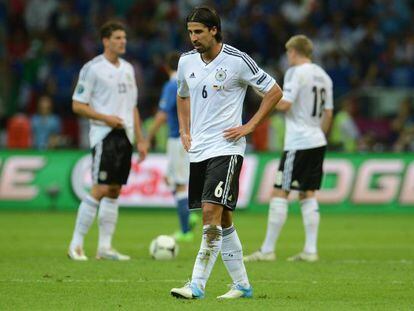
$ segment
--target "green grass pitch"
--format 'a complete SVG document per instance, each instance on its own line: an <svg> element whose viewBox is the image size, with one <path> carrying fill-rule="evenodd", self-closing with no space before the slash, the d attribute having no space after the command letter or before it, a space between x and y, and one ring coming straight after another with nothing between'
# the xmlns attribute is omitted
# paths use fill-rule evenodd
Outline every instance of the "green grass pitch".
<svg viewBox="0 0 414 311"><path fill-rule="evenodd" d="M278 244L278 261L270 263L250 263L246 265L250 280L254 288L254 298L234 301L217 301L215 297L227 291L230 279L219 257L206 288L206 299L198 301L177 300L169 295L171 287L182 286L191 275L194 259L199 246L199 237L193 243L180 245L180 252L177 259L169 262L158 262L151 259L148 254L149 243L156 235L172 233L178 226L174 211L139 212L122 210L114 243L117 248L133 257L130 262L116 262L98 261L94 259L97 237L96 223L86 239L86 251L91 259L87 262L74 262L66 259L66 249L70 239L76 213L36 213L0 212L0 310L237 310L414 310L414 214L391 215L322 214L319 244L321 261L313 264L285 262L287 257L301 250L303 242L303 230L300 215L290 215ZM257 250L265 234L266 215L236 212L235 221L246 254ZM201 230L198 226L197 237Z"/></svg>

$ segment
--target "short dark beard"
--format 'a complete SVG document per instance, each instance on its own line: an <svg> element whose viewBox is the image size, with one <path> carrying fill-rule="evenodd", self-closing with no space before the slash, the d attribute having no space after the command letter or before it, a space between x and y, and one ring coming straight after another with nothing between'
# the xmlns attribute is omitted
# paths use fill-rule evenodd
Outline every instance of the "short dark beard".
<svg viewBox="0 0 414 311"><path fill-rule="evenodd" d="M199 46L201 47L195 48L197 51L197 52L201 54L207 51L207 49L203 46Z"/></svg>

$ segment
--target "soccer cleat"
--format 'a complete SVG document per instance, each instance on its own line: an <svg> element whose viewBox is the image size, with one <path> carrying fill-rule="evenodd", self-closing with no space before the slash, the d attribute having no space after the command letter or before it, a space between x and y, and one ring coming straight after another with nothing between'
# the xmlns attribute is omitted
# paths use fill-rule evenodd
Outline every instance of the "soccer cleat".
<svg viewBox="0 0 414 311"><path fill-rule="evenodd" d="M188 282L183 286L185 287L178 288L174 288L170 290L171 295L177 298L186 299L200 299L204 298L204 293L196 284L189 282Z"/></svg>
<svg viewBox="0 0 414 311"><path fill-rule="evenodd" d="M315 253L310 253L302 252L298 254L288 258L287 261L291 262L298 261L315 262L319 259L317 254Z"/></svg>
<svg viewBox="0 0 414 311"><path fill-rule="evenodd" d="M83 249L79 246L78 246L74 248L69 248L67 255L69 259L71 259L75 261L87 261L88 259L88 258L84 253Z"/></svg>
<svg viewBox="0 0 414 311"><path fill-rule="evenodd" d="M276 260L276 256L274 252L264 253L260 250L257 251L249 255L243 257L243 261L246 262L269 261L274 261Z"/></svg>
<svg viewBox="0 0 414 311"><path fill-rule="evenodd" d="M110 248L112 249L99 249L96 256L96 259L101 260L101 259L105 260L122 261L127 261L131 259L130 256L126 255L120 253L114 249Z"/></svg>
<svg viewBox="0 0 414 311"><path fill-rule="evenodd" d="M242 285L238 284L234 284L228 292L223 295L217 297L217 299L228 299L247 298L252 298L253 294L253 290L251 286L247 287L243 287Z"/></svg>
<svg viewBox="0 0 414 311"><path fill-rule="evenodd" d="M179 231L175 233L174 234L174 239L178 242L192 242L194 238L194 233L189 231L189 232L184 233L180 231Z"/></svg>

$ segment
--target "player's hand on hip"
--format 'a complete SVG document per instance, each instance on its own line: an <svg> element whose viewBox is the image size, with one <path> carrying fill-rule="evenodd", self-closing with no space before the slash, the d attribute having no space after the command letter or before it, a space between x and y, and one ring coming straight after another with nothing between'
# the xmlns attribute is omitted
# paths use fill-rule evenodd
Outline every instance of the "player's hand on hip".
<svg viewBox="0 0 414 311"><path fill-rule="evenodd" d="M124 124L122 119L117 116L109 115L108 114L105 118L104 122L109 126L113 128L123 128L123 126Z"/></svg>
<svg viewBox="0 0 414 311"><path fill-rule="evenodd" d="M191 146L191 136L188 134L183 133L180 135L181 139L184 149L188 152L190 150Z"/></svg>
<svg viewBox="0 0 414 311"><path fill-rule="evenodd" d="M146 141L144 140L143 140L137 143L137 149L139 156L138 164L145 160L146 157L148 152L148 145Z"/></svg>
<svg viewBox="0 0 414 311"><path fill-rule="evenodd" d="M247 124L241 126L227 129L223 131L224 135L223 135L225 139L232 141L237 141L241 138L251 133L254 130Z"/></svg>

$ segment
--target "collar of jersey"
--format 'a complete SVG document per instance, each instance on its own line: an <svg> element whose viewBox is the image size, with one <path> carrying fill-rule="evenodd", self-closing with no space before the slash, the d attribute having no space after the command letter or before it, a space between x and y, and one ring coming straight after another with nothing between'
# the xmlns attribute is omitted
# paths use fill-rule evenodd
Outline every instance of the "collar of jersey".
<svg viewBox="0 0 414 311"><path fill-rule="evenodd" d="M199 55L200 55L200 58L203 63L206 67L208 66L217 60L222 53L223 50L225 45L223 42L221 48L219 52L214 59L213 59L208 63L207 63L203 60L201 52Z"/></svg>
<svg viewBox="0 0 414 311"><path fill-rule="evenodd" d="M105 62L113 68L117 70L119 70L122 66L123 64L121 58L117 58L119 59L119 66L117 66L112 63L102 54L102 56Z"/></svg>

